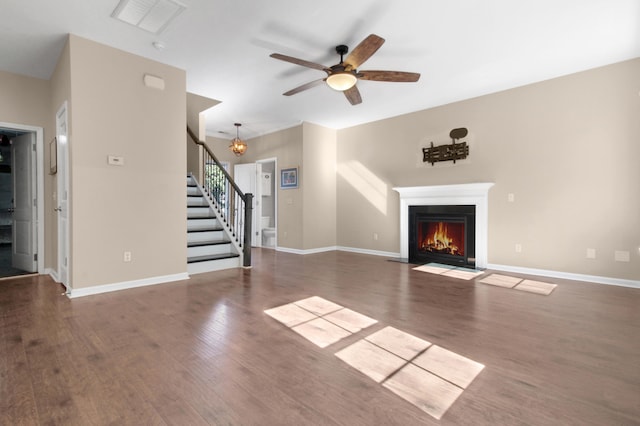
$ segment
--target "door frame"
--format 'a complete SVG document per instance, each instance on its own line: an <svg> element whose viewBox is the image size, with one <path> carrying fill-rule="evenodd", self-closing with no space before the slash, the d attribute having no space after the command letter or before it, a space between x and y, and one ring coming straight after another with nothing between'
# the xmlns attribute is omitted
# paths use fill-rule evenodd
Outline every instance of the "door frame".
<svg viewBox="0 0 640 426"><path fill-rule="evenodd" d="M58 172L55 186L56 196L54 209L57 213L55 216L55 225L57 229L57 239L56 243L57 253L57 263L56 261L57 274L56 281L61 283L66 289L67 295L71 295L72 289L72 281L70 272L71 268L71 241L70 237L71 233L70 228L71 217L70 208L70 178L69 155L69 121L68 102L64 101L56 112L56 119L55 132L57 140L56 149L57 162L56 167ZM60 200L62 196L62 191L66 191L66 225L64 235L60 233L61 225ZM63 136L60 131L61 123L60 116L64 116L65 129L65 133ZM66 277L62 273L62 266L66 258L66 265L65 263ZM67 250L63 252L63 247Z"/></svg>
<svg viewBox="0 0 640 426"><path fill-rule="evenodd" d="M45 273L44 261L45 257L44 230L44 170L44 131L43 127L34 126L0 121L0 127L7 129L35 133L36 137L36 169L31 171L33 177L36 183L36 197L37 219L36 229L37 235L37 246L34 251L37 255L37 271L39 275Z"/></svg>
<svg viewBox="0 0 640 426"><path fill-rule="evenodd" d="M261 172L257 169L261 169L261 164L256 162L251 163L242 163L234 164L234 169L233 178L236 183L244 193L252 193L252 222L251 247L261 247L260 222L260 215L258 215L258 210L261 209L261 189L258 184L258 174ZM243 179L240 179L240 167L247 168L251 168L251 171L246 173L249 178L249 188L243 187ZM244 223L244 209L240 213L242 216Z"/></svg>
<svg viewBox="0 0 640 426"><path fill-rule="evenodd" d="M255 161L260 164L267 163L273 163L274 165L273 179L274 185L273 191L274 201L274 228L276 229L275 242L274 250L277 249L278 243L277 233L278 225L278 192L279 188L278 181L279 179L278 174L278 170L277 157L272 157L268 158L262 159ZM262 243L262 228L260 228L260 243ZM262 208L262 206L259 207ZM259 245L262 246L262 244Z"/></svg>
<svg viewBox="0 0 640 426"><path fill-rule="evenodd" d="M36 168L35 141L35 132L26 132L14 138L10 148L11 153L12 201L12 254L11 264L13 268L33 273L37 272L37 206L34 202L36 198L36 183L34 177ZM28 229L19 226L19 222L28 222ZM26 234L19 233L19 229L23 229ZM25 252L20 250L25 248L29 249Z"/></svg>

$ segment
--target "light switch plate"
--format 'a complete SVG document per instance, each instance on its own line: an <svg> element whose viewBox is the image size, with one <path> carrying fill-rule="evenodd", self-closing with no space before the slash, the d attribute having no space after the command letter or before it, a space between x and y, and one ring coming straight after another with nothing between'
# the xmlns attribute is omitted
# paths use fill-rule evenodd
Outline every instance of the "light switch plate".
<svg viewBox="0 0 640 426"><path fill-rule="evenodd" d="M620 262L629 262L630 260L630 252L628 251L622 251L616 250L614 253L614 257L615 261Z"/></svg>

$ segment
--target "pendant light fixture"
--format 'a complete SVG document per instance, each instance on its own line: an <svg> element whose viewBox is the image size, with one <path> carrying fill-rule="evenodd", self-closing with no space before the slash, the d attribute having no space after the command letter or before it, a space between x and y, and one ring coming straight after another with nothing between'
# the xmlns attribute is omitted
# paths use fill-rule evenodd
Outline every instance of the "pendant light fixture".
<svg viewBox="0 0 640 426"><path fill-rule="evenodd" d="M241 156L246 152L247 148L247 144L239 138L239 128L241 125L241 123L233 123L236 127L236 138L232 139L231 144L228 148L237 156Z"/></svg>

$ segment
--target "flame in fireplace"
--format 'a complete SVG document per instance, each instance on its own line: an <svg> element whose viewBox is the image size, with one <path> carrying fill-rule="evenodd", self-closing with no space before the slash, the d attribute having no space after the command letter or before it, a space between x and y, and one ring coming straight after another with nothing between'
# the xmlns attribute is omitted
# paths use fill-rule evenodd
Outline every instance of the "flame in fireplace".
<svg viewBox="0 0 640 426"><path fill-rule="evenodd" d="M455 243L452 237L448 236L448 228L446 223L438 222L435 230L432 235L429 235L422 243L422 250L432 251L454 255L460 255L459 248Z"/></svg>

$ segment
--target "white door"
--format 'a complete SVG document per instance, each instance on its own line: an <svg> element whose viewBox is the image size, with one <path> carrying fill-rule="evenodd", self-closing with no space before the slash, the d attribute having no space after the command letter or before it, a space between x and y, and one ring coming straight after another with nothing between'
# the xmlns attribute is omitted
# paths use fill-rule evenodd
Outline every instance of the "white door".
<svg viewBox="0 0 640 426"><path fill-rule="evenodd" d="M57 157L57 193L56 198L57 206L55 209L57 213L58 249L58 279L67 289L68 292L71 288L71 284L69 280L69 235L68 229L69 215L68 209L69 201L69 193L68 189L69 183L68 169L67 106L65 102L58 112L56 118L56 129L57 150L55 150Z"/></svg>
<svg viewBox="0 0 640 426"><path fill-rule="evenodd" d="M243 193L249 193L253 194L252 213L252 228L251 245L257 248L261 246L260 210L261 206L261 187L257 185L259 172L261 174L262 166L258 163L251 163L247 164L238 164L234 166L234 180Z"/></svg>
<svg viewBox="0 0 640 426"><path fill-rule="evenodd" d="M36 180L34 174L35 168L35 133L28 133L15 138L11 147L12 155L13 198L12 231L12 267L30 272L37 272L36 254L37 250L37 213L35 196L36 192Z"/></svg>

